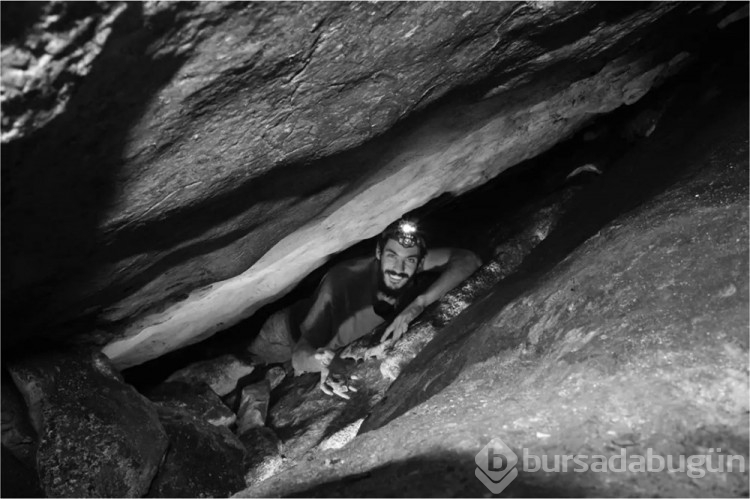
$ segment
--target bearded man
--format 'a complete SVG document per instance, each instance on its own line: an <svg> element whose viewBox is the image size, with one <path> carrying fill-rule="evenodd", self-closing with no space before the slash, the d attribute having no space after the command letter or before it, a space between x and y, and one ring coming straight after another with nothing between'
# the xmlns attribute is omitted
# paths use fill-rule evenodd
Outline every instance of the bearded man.
<svg viewBox="0 0 750 499"><path fill-rule="evenodd" d="M345 261L331 268L320 283L310 303L301 303L277 313L268 319L249 349L257 362L270 363L291 361L296 375L308 372L321 372L320 388L329 395L335 394L347 399L346 390L356 391L353 387L344 385L331 377L331 366L337 351L386 322L390 322L381 338L381 342L397 341L424 309L471 275L482 263L472 251L453 248L428 249L415 221L402 218L388 226L379 236L374 257ZM439 272L437 278L426 288L417 286L418 274L428 271Z"/></svg>

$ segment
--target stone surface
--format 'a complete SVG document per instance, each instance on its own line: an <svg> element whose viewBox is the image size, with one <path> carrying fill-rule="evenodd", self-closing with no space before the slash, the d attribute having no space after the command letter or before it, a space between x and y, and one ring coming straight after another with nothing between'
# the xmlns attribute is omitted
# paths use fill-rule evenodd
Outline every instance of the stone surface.
<svg viewBox="0 0 750 499"><path fill-rule="evenodd" d="M282 453L282 444L275 432L268 427L255 427L244 430L238 437L246 449L245 470L245 485L249 487L257 484L279 472L282 468L284 461Z"/></svg>
<svg viewBox="0 0 750 499"><path fill-rule="evenodd" d="M147 392L147 398L160 406L183 410L213 425L228 427L234 424L236 420L236 415L230 408L226 406L215 392L207 385L203 383L193 385L180 382L166 382Z"/></svg>
<svg viewBox="0 0 750 499"><path fill-rule="evenodd" d="M36 454L38 438L29 418L29 413L20 393L3 371L2 378L2 386L0 411L2 418L2 446L26 467L32 470L36 469Z"/></svg>
<svg viewBox="0 0 750 499"><path fill-rule="evenodd" d="M402 372L360 428L360 434L342 449L320 452L237 496L242 497L287 496L327 497L386 496L490 496L490 492L475 476L475 456L492 438L501 438L519 455L546 456L549 463L564 455L647 455L672 456L711 455L713 468L733 454L748 462L748 256L748 103L744 81L734 89L742 93L702 101L699 94L684 91L653 133L615 162L571 205L555 227L512 276L504 280L441 331ZM693 472L556 473L524 469L521 462L518 476L503 493L512 496L747 496L748 469L708 473L702 465Z"/></svg>
<svg viewBox="0 0 750 499"><path fill-rule="evenodd" d="M91 69L125 7L123 3L89 3L49 2L33 4L21 2L3 6L1 16L15 20L4 25L0 86L2 93L2 142L6 143L23 137L43 127L63 112L74 91ZM24 20L31 21L26 26Z"/></svg>
<svg viewBox="0 0 750 499"><path fill-rule="evenodd" d="M225 427L215 426L195 417L187 411L171 407L160 406L158 410L160 419L169 437L169 449L148 492L148 497L226 497L242 487L244 480L243 475L244 467L245 449L235 435Z"/></svg>
<svg viewBox="0 0 750 499"><path fill-rule="evenodd" d="M265 426L270 398L270 384L268 380L263 381L243 387L240 396L239 408L237 414L237 433L241 434L251 429Z"/></svg>
<svg viewBox="0 0 750 499"><path fill-rule="evenodd" d="M213 359L197 362L177 371L167 378L166 382L182 382L190 384L197 384L204 383L210 386L213 391L220 396L226 395L236 388L238 381L253 372L256 367L249 362L230 354L226 354Z"/></svg>
<svg viewBox="0 0 750 499"><path fill-rule="evenodd" d="M120 496L139 497L146 493L167 447L167 440L153 405L129 386L124 384L103 354L83 351L40 355L11 363L7 366L29 409L31 420L39 436L36 460L40 481L46 495L53 497L111 497Z"/></svg>
<svg viewBox="0 0 750 499"><path fill-rule="evenodd" d="M283 367L279 366L275 366L267 370L265 374L265 378L269 383L270 389L273 390L281 384L287 375L286 371Z"/></svg>
<svg viewBox="0 0 750 499"><path fill-rule="evenodd" d="M633 103L691 60L688 52L733 9L665 3L637 4L555 3L304 3L133 2L96 7L118 15L89 14L91 28L80 36L99 40L94 60L68 81L70 92L50 91L51 105L23 97L26 108L3 113L14 120L3 147L3 241L13 241L5 250L4 301L8 331L4 346L32 345L38 335L70 336L102 346L119 368L135 365L207 337L247 317L288 290L332 254L373 235L399 215L445 193L461 194L566 138L599 114ZM3 50L15 53L5 79L24 82L23 67L51 67L66 54L68 31L43 45L51 63L42 66L24 49L26 40L43 39L49 27L33 23L18 41L4 40Z"/></svg>

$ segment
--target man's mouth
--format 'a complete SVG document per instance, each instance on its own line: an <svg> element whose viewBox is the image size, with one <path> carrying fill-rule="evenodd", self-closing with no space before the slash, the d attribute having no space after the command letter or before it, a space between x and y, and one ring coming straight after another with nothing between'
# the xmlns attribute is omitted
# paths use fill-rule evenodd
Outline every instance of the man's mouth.
<svg viewBox="0 0 750 499"><path fill-rule="evenodd" d="M386 274L388 278L393 284L397 284L402 282L402 281L408 277L406 274L401 274L389 271Z"/></svg>

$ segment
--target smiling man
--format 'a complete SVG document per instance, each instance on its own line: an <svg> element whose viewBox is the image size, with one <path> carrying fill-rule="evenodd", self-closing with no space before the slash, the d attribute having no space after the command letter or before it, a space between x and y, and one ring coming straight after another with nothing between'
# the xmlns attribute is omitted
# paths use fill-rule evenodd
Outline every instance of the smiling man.
<svg viewBox="0 0 750 499"><path fill-rule="evenodd" d="M320 387L326 394L334 394L347 398L346 392L355 389L338 373L332 374L332 363L338 350L368 333L385 322L390 322L381 338L381 342L398 340L423 310L472 274L482 263L472 251L452 248L428 249L415 221L403 219L390 224L380 235L374 257L346 261L335 266L325 275L317 289L310 305L292 307L271 316L249 349L258 362L285 362L291 358L295 373L321 372ZM434 270L440 274L426 289L417 285L418 273Z"/></svg>

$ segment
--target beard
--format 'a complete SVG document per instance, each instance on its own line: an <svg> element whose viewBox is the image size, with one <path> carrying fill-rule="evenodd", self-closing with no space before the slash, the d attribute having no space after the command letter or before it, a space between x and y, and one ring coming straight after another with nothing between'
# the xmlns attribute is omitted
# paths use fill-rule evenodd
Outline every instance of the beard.
<svg viewBox="0 0 750 499"><path fill-rule="evenodd" d="M381 264L379 267L377 282L377 291L373 306L375 313L380 316L386 318L394 314L401 298L413 285L413 277L403 273L399 273L391 270L384 271ZM387 284L386 277L389 274L404 277L404 284L395 290Z"/></svg>

